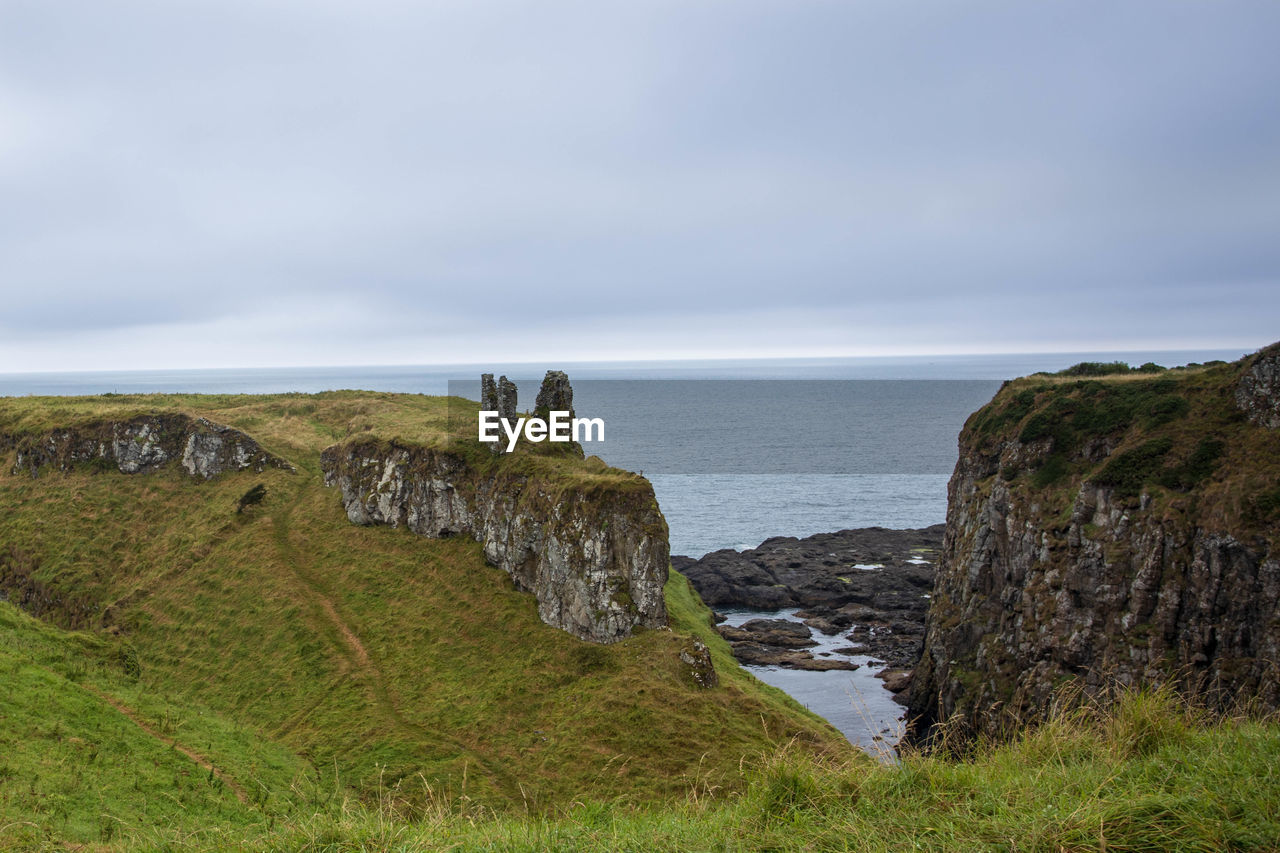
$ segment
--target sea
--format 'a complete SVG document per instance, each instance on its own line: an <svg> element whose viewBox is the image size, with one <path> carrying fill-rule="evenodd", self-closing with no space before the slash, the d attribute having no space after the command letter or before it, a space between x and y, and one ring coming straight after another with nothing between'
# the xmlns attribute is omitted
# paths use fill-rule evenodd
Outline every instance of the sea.
<svg viewBox="0 0 1280 853"><path fill-rule="evenodd" d="M651 481L670 530L671 553L699 557L718 549L746 550L774 536L796 536L861 527L918 528L945 521L947 481L957 459L957 436L967 417L991 398L1005 380L1040 371L1056 371L1082 361L1154 362L1168 366L1240 358L1246 349L937 356L567 363L99 371L0 374L0 396L165 393L283 393L352 389L479 398L479 374L507 375L518 387L518 408L531 410L543 372L564 369L572 383L576 415L604 421L603 440L584 444L586 452L616 466L641 472ZM853 657L858 671L806 672L749 666L760 679L783 689L872 753L888 759L902 726L902 710L874 677L876 661ZM737 611L726 615L733 624L761 616L795 619L794 611L765 614ZM816 636L818 654L847 643L840 636Z"/></svg>

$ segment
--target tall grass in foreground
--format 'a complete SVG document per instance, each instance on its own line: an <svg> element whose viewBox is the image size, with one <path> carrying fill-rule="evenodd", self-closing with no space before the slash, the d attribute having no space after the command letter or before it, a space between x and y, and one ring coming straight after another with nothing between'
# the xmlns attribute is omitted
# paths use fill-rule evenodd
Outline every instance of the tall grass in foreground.
<svg viewBox="0 0 1280 853"><path fill-rule="evenodd" d="M748 781L742 793L723 798L695 785L682 803L634 809L623 801L576 803L557 817L481 814L426 792L430 808L406 814L392 790L370 805L347 800L259 831L211 826L201 832L181 834L159 829L120 842L121 849L324 851L493 850L1014 850L1203 851L1280 849L1280 726L1274 718L1212 716L1188 707L1167 692L1130 692L1109 710L1085 707L1063 712L1009 744L978 744L964 758L908 753L896 766L830 765L788 746L744 770Z"/></svg>

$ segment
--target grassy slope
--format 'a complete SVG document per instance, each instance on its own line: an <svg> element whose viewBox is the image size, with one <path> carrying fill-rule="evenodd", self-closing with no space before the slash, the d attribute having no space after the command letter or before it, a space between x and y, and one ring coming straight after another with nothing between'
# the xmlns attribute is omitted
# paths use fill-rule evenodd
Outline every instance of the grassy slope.
<svg viewBox="0 0 1280 853"><path fill-rule="evenodd" d="M146 411L183 410L244 429L300 470L234 474L197 484L173 467L151 475L82 472L11 476L12 450L0 468L0 549L10 548L53 593L112 606L110 620L135 651L142 671L136 682L103 681L101 691L136 704L156 726L166 712L194 720L195 708L207 709L234 730L275 745L283 769L264 785L281 797L296 774L339 781L366 796L389 789L407 809L435 799L541 810L586 797L644 800L683 794L693 784L740 788L739 766L796 737L817 749L847 756L849 748L827 725L738 669L683 580L674 575L669 592L673 631L650 631L609 647L592 646L540 623L532 597L515 591L503 572L484 565L478 544L467 539L427 540L403 530L349 525L335 492L321 486L318 451L348 434L419 439L438 434L447 410L442 400L416 396L343 392L314 396L15 399L0 401L0 432L37 434L55 426ZM705 692L688 683L677 654L693 632L713 647L723 686ZM214 740L205 754L246 790L256 777L243 752ZM621 476L560 457L535 464L538 471L601 482ZM259 481L268 487L265 503L243 515L233 514L237 498ZM0 730L12 735L11 720L40 714L26 705L21 715L0 720ZM83 838L88 830L76 823L68 837Z"/></svg>
<svg viewBox="0 0 1280 853"><path fill-rule="evenodd" d="M221 836L228 848L284 850L426 849L648 851L783 850L878 851L882 850L1181 851L1274 850L1280 845L1280 725L1241 720L1208 720L1180 707L1166 695L1132 695L1109 713L1057 718L1013 744L979 748L965 761L910 755L899 765L866 770L819 763L805 755L781 750L769 763L749 771L750 784L742 795L639 810L591 802L558 819L504 817L473 822L441 811L406 821L392 809L335 809L274 833L238 841L233 831Z"/></svg>
<svg viewBox="0 0 1280 853"><path fill-rule="evenodd" d="M59 475L33 482L0 473L0 547L14 543L41 558L40 574L108 598L146 590L135 604L117 608L124 636L61 631L0 603L0 607L0 850L108 840L110 849L293 850L436 849L741 850L1064 849L1157 850L1280 849L1280 727L1273 722L1197 720L1163 697L1134 697L1106 716L1055 720L1013 744L978 749L965 761L909 755L898 767L877 767L836 748L817 759L807 740L830 746L820 725L794 743L789 733L807 728L791 702L738 670L684 579L673 574L666 595L676 633L697 633L710 645L726 687L705 695L682 687L667 667L675 638L653 631L612 647L587 646L537 623L531 600L518 594L463 541L427 542L401 531L347 526L335 495L314 484L314 454L359 419L422 422L439 405L421 398L341 394L320 397L148 399L137 405L205 410L212 418L240 426L305 469L299 477L276 471L195 484L179 476ZM500 802L513 782L517 790L516 813L482 814L462 795L461 770L468 794ZM269 487L267 503L247 518L230 515L237 497L259 480ZM170 745L173 741L216 765L225 782ZM718 738L730 746L700 762L693 752ZM1247 476L1223 465L1214 480ZM50 404L23 400L30 418ZM126 707L150 733L110 704Z"/></svg>
<svg viewBox="0 0 1280 853"><path fill-rule="evenodd" d="M785 744L746 763L736 792L719 789L705 776L688 778L681 796L662 804L633 805L626 797L600 797L564 806L554 818L525 814L481 815L436 791L412 803L385 785L371 798L355 799L289 752L206 709L168 703L131 674L124 640L52 628L0 602L0 674L9 689L0 693L0 849L75 849L169 850L318 851L450 849L519 850L1080 850L1275 850L1280 841L1280 726L1273 722L1197 717L1166 696L1133 695L1108 713L1057 718L1014 743L976 749L965 761L909 754L900 765L868 768L865 762L819 761L809 752ZM220 773L243 782L244 798L171 745L214 758ZM672 611L694 618L699 606L682 579L672 579ZM152 727L150 734L102 697L109 696Z"/></svg>
<svg viewBox="0 0 1280 853"><path fill-rule="evenodd" d="M1165 695L1132 695L1104 714L1078 713L1051 721L1012 744L977 747L966 760L909 755L897 766L820 762L810 753L784 747L744 769L745 788L731 794L695 781L680 800L637 806L619 798L573 803L556 816L459 813L456 803L430 798L414 809L385 791L372 803L323 795L322 785L298 786L311 792L272 812L273 819L239 819L226 804L200 812L198 824L190 811L174 815L174 825L155 821L134 831L117 829L109 849L253 851L485 850L680 851L768 850L893 851L901 850L1166 851L1276 850L1280 847L1280 724L1246 719L1208 719L1185 709ZM0 825L0 843L19 841L24 849L57 848L23 825Z"/></svg>
<svg viewBox="0 0 1280 853"><path fill-rule="evenodd" d="M52 837L85 842L128 837L155 825L169 825L177 835L196 833L210 824L254 832L265 831L272 814L294 812L322 802L322 792L305 776L308 766L284 749L200 707L167 703L138 679L131 668L127 645L121 640L61 631L31 618L9 604L0 602L0 705L0 844L30 845Z"/></svg>

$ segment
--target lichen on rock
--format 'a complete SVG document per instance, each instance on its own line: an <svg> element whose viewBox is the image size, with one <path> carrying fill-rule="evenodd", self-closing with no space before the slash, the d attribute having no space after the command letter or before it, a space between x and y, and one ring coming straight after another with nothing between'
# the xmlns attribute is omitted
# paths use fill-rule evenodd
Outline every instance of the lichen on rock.
<svg viewBox="0 0 1280 853"><path fill-rule="evenodd" d="M100 465L127 474L151 472L176 459L190 476L206 480L226 472L250 469L260 472L270 467L294 470L289 463L262 449L254 439L242 432L207 420L178 413L157 413L136 416L126 420L100 420L54 430L43 435L11 437L9 442L18 448L13 473L25 472L35 477L50 468L65 472L82 465Z"/></svg>
<svg viewBox="0 0 1280 853"><path fill-rule="evenodd" d="M687 674L694 684L705 689L710 689L718 685L718 675L715 669L708 647L699 640L695 639L690 644L683 647L680 651L679 656Z"/></svg>
<svg viewBox="0 0 1280 853"><path fill-rule="evenodd" d="M544 418L549 411L561 411L568 412L571 419L574 415L573 402L573 391L566 374L562 371L548 370L545 375L535 401L535 413Z"/></svg>
<svg viewBox="0 0 1280 853"><path fill-rule="evenodd" d="M1264 349L1249 359L1238 386L1235 397L1237 405L1244 412L1251 422L1270 429L1280 429L1280 343Z"/></svg>
<svg viewBox="0 0 1280 853"><path fill-rule="evenodd" d="M480 409L484 411L497 411L500 417L512 421L517 418L518 396L518 387L505 376L501 376L496 382L492 373L481 374L481 382Z"/></svg>
<svg viewBox="0 0 1280 853"><path fill-rule="evenodd" d="M629 636L636 627L665 628L667 620L663 590L669 567L667 528L648 483L637 477L632 487L591 489L547 482L526 473L477 470L461 455L430 447L370 440L329 447L321 457L326 485L339 487L348 518L352 523L403 526L425 537L468 535L482 544L486 561L508 573L517 588L535 594L541 620L585 640L607 643Z"/></svg>

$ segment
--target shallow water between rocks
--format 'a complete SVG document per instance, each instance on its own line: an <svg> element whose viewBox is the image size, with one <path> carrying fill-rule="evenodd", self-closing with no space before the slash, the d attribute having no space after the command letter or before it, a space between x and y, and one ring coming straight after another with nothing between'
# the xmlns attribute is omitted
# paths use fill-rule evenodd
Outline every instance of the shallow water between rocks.
<svg viewBox="0 0 1280 853"><path fill-rule="evenodd" d="M808 649L816 658L847 660L860 666L855 670L806 671L773 666L743 665L746 669L762 681L786 692L807 708L827 720L854 744L884 761L896 760L894 747L902 735L904 707L898 704L876 675L883 667L872 656L840 654L834 650L853 645L844 635L848 631L828 635L811 628L811 637L818 644ZM782 619L803 624L795 615L802 608L789 608L776 611L761 611L741 609L716 609L726 618L724 624L738 627L755 618Z"/></svg>

